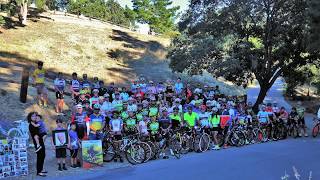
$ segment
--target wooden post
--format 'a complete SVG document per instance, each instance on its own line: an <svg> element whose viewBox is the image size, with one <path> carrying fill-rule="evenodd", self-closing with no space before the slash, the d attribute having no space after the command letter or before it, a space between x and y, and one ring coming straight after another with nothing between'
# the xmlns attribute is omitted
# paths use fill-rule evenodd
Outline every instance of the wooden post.
<svg viewBox="0 0 320 180"><path fill-rule="evenodd" d="M26 103L27 97L28 88L29 76L29 67L23 67L22 78L21 83L20 96L20 100L22 103Z"/></svg>

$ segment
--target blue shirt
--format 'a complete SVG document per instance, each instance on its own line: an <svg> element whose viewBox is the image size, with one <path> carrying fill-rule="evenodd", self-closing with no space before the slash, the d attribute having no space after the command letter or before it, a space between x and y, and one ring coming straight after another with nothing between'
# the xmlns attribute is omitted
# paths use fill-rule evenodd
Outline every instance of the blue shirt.
<svg viewBox="0 0 320 180"><path fill-rule="evenodd" d="M267 123L268 119L269 113L265 111L259 111L257 115L258 118L260 123Z"/></svg>
<svg viewBox="0 0 320 180"><path fill-rule="evenodd" d="M71 148L72 150L79 149L79 147L78 143L79 139L76 131L70 130L69 133Z"/></svg>
<svg viewBox="0 0 320 180"><path fill-rule="evenodd" d="M47 133L47 130L44 122L43 121L43 120L38 121L40 122L36 122L40 125L39 128L39 133L42 134Z"/></svg>

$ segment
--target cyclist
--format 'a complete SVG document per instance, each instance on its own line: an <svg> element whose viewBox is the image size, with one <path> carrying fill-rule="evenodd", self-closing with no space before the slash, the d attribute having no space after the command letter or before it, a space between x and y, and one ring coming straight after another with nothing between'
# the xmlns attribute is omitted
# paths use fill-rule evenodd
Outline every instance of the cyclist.
<svg viewBox="0 0 320 180"><path fill-rule="evenodd" d="M54 86L56 94L56 100L57 98L56 105L56 113L59 115L64 115L62 111L63 111L64 101L64 91L66 84L65 80L62 78L62 74L63 73L59 72L57 77L54 81Z"/></svg>
<svg viewBox="0 0 320 180"><path fill-rule="evenodd" d="M137 120L136 120L134 112L128 112L128 116L129 115L127 119L124 120L125 124L124 128L125 130L126 135L131 135L135 133L136 133L137 129Z"/></svg>
<svg viewBox="0 0 320 180"><path fill-rule="evenodd" d="M131 97L128 99L128 108L127 106L128 110L129 111L136 112L137 110L137 106L138 105L134 104L135 99Z"/></svg>
<svg viewBox="0 0 320 180"><path fill-rule="evenodd" d="M102 103L101 110L102 115L104 115L105 117L109 116L107 117L111 117L111 116L113 109L114 111L112 103L110 101L110 97L108 93L105 93L103 97L104 97L104 102Z"/></svg>
<svg viewBox="0 0 320 180"><path fill-rule="evenodd" d="M45 87L45 77L46 71L47 70L43 69L43 63L42 61L38 61L38 68L33 72L32 77L33 83L34 83L37 90L37 95L38 105L41 107L47 108L48 106L48 95L47 90Z"/></svg>
<svg viewBox="0 0 320 180"><path fill-rule="evenodd" d="M187 127L193 129L196 124L196 123L199 118L198 114L194 112L193 113L193 109L192 106L188 106L187 109L188 110L185 114L184 112L183 118L184 122L185 122Z"/></svg>
<svg viewBox="0 0 320 180"><path fill-rule="evenodd" d="M213 138L214 144L215 146L211 149L215 150L219 150L220 148L218 142L217 135L220 129L220 116L218 112L218 109L216 108L212 108L212 113L209 117L208 120L209 118L209 124L210 122L211 130L213 135L212 139Z"/></svg>
<svg viewBox="0 0 320 180"><path fill-rule="evenodd" d="M115 99L112 101L113 107L116 111L121 112L123 109L123 102L120 98L120 96L119 92L115 92Z"/></svg>
<svg viewBox="0 0 320 180"><path fill-rule="evenodd" d="M181 94L183 90L184 87L182 81L181 83L181 79L180 76L177 80L177 82L175 84L175 93L177 94Z"/></svg>
<svg viewBox="0 0 320 180"><path fill-rule="evenodd" d="M209 112L207 112L207 107L205 105L201 105L200 108L201 110L198 115L199 118L197 122L206 132L206 133L210 134L209 129L210 129L209 118L209 117L211 113Z"/></svg>
<svg viewBox="0 0 320 180"><path fill-rule="evenodd" d="M93 96L91 97L89 101L90 101L90 107L92 107L96 104L99 104L99 90L97 89L93 89L92 93L93 91Z"/></svg>
<svg viewBox="0 0 320 180"><path fill-rule="evenodd" d="M261 127L265 129L266 127L267 129L270 124L269 115L270 114L266 111L266 107L263 105L260 111L258 112L257 117ZM268 139L264 139L264 141L268 141L270 139L266 138ZM269 138L269 135L268 136Z"/></svg>
<svg viewBox="0 0 320 180"><path fill-rule="evenodd" d="M91 85L87 77L87 74L83 74L83 79L80 84L82 89L85 90L86 95L87 94L91 94L91 88L90 90Z"/></svg>
<svg viewBox="0 0 320 180"><path fill-rule="evenodd" d="M94 89L92 90L96 89L100 89L100 83L98 77L94 77L93 79L93 83L91 85L91 89Z"/></svg>
<svg viewBox="0 0 320 180"><path fill-rule="evenodd" d="M166 140L166 147L169 148L169 144L170 134L169 132L172 126L171 119L169 117L167 110L167 108L163 108L162 110L162 114L158 120L162 136L162 138L165 138ZM173 149L170 149L170 153L173 155L174 154L172 150ZM165 155L163 156L167 156L165 154L165 148L163 154Z"/></svg>
<svg viewBox="0 0 320 180"><path fill-rule="evenodd" d="M101 132L105 126L105 117L100 114L100 106L99 104L95 104L93 107L93 114L91 114L89 118L89 122L87 125L87 134L89 138L89 140L98 140L102 138L101 136Z"/></svg>
<svg viewBox="0 0 320 180"><path fill-rule="evenodd" d="M123 121L119 116L118 112L114 112L112 117L110 121L109 122L110 131L113 136L115 140L115 146L116 152L119 152L120 148L120 142L122 139ZM119 161L122 162L123 162L121 155L118 155ZM113 160L116 162L117 162L117 157Z"/></svg>
<svg viewBox="0 0 320 180"><path fill-rule="evenodd" d="M72 75L72 79L71 83L70 90L72 94L72 99L76 101L78 100L80 92L80 83L77 77L77 73L75 72L73 72Z"/></svg>
<svg viewBox="0 0 320 180"><path fill-rule="evenodd" d="M286 124L287 123L289 114L288 113L284 107L281 107L279 113L279 119L280 121L285 123Z"/></svg>
<svg viewBox="0 0 320 180"><path fill-rule="evenodd" d="M299 116L298 124L303 131L305 137L308 137L307 130L306 132L307 127L306 127L304 115L305 111L305 109L302 105L301 101L300 100L297 104L297 108L298 118ZM303 134L302 133L300 129L299 131L299 135L301 138Z"/></svg>
<svg viewBox="0 0 320 180"><path fill-rule="evenodd" d="M288 134L290 137L292 132L291 129L292 131L292 126L296 125L298 124L299 116L297 112L297 109L294 107L293 106L289 115L288 122L288 124L287 124L289 128Z"/></svg>
<svg viewBox="0 0 320 180"><path fill-rule="evenodd" d="M99 83L99 90L98 88L99 92L99 96L104 96L104 94L106 94L108 90L107 89L104 84L104 81L100 80Z"/></svg>
<svg viewBox="0 0 320 180"><path fill-rule="evenodd" d="M179 112L179 108L178 107L174 107L173 110L173 112L169 117L171 120L173 130L177 129L177 128L181 127L182 123L182 120Z"/></svg>
<svg viewBox="0 0 320 180"><path fill-rule="evenodd" d="M93 112L93 110L90 106L90 102L88 100L84 100L83 103L83 107L84 105L83 109L87 114L89 117Z"/></svg>
<svg viewBox="0 0 320 180"><path fill-rule="evenodd" d="M75 114L71 116L71 121L76 123L76 131L79 139L83 139L85 136L87 130L87 126L86 126L89 121L89 119L86 112L82 110L84 109L83 108L81 104L77 104L79 105L76 105L77 110Z"/></svg>

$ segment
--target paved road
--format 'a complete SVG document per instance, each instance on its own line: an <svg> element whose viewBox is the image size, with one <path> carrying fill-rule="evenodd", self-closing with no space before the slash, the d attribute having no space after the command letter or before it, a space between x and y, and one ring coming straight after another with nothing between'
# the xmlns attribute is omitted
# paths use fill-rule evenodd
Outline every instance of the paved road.
<svg viewBox="0 0 320 180"><path fill-rule="evenodd" d="M290 139L282 141L251 145L239 148L233 148L217 151L211 151L199 154L194 153L183 156L179 161L171 157L169 160L159 160L132 167L128 167L111 170L95 172L85 172L77 175L77 180L101 179L120 179L139 180L143 179L160 180L168 180L172 179L177 180L199 179L204 180L258 180L275 180L279 179L287 173L290 176L289 179L294 179L293 167L295 167L301 176L300 180L307 180L311 171L312 173L312 180L320 180L319 164L320 144L320 139L314 139L310 137L308 138L294 139ZM284 100L282 94L282 81L278 79L268 94L271 100L276 100L280 104L285 104L287 108L291 106ZM257 95L258 88L253 88L249 90L251 98ZM74 179L74 177L62 177L58 180L67 180ZM310 116L308 116L306 121L310 122Z"/></svg>

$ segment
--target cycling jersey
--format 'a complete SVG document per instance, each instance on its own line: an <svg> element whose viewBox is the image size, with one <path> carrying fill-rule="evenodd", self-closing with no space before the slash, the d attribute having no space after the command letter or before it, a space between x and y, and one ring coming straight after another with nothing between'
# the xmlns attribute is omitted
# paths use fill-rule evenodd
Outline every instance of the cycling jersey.
<svg viewBox="0 0 320 180"><path fill-rule="evenodd" d="M112 103L115 110L119 111L119 112L123 110L123 104L122 100L113 100Z"/></svg>
<svg viewBox="0 0 320 180"><path fill-rule="evenodd" d="M176 83L175 85L175 89L176 93L180 94L182 92L183 88L183 83L179 82L181 83Z"/></svg>
<svg viewBox="0 0 320 180"><path fill-rule="evenodd" d="M80 83L77 79L73 79L71 82L71 86L73 90L73 91L78 92L80 91Z"/></svg>
<svg viewBox="0 0 320 180"><path fill-rule="evenodd" d="M133 105L128 105L127 110L132 112L136 112L137 110L137 105L135 104L131 104Z"/></svg>
<svg viewBox="0 0 320 180"><path fill-rule="evenodd" d="M129 118L129 116L127 112L125 111L121 113L121 118L125 120Z"/></svg>
<svg viewBox="0 0 320 180"><path fill-rule="evenodd" d="M209 119L210 113L208 112L201 112L198 114L199 118L201 127L204 127L209 126L209 122L208 117Z"/></svg>
<svg viewBox="0 0 320 180"><path fill-rule="evenodd" d="M86 122L89 122L89 117L88 119L87 114L86 112L78 113L79 112L75 113L72 117L72 122L76 122L76 124L81 125L85 125Z"/></svg>
<svg viewBox="0 0 320 180"><path fill-rule="evenodd" d="M158 123L159 121L160 127L163 127L161 128L166 129L171 125L171 121L169 117L167 116L168 117L161 116L163 117L159 118Z"/></svg>
<svg viewBox="0 0 320 180"><path fill-rule="evenodd" d="M153 116L157 116L158 114L158 108L156 107L150 107L149 110L149 116L152 117Z"/></svg>
<svg viewBox="0 0 320 180"><path fill-rule="evenodd" d="M118 119L120 118L116 119L111 119L109 123L110 126L112 130L112 132L121 132L121 129L123 125L123 123L122 119Z"/></svg>
<svg viewBox="0 0 320 180"><path fill-rule="evenodd" d="M128 93L124 92L123 92L119 94L121 95L120 96L123 101L128 101L129 97L130 97Z"/></svg>
<svg viewBox="0 0 320 180"><path fill-rule="evenodd" d="M142 121L143 120L143 116L142 113L138 113L137 112L136 117L138 121Z"/></svg>
<svg viewBox="0 0 320 180"><path fill-rule="evenodd" d="M179 121L180 123L181 119L181 118L179 114L176 115L172 114L168 117L173 121Z"/></svg>
<svg viewBox="0 0 320 180"><path fill-rule="evenodd" d="M220 121L220 116L218 115L210 115L209 120L212 127L219 127Z"/></svg>
<svg viewBox="0 0 320 180"><path fill-rule="evenodd" d="M190 127L194 127L197 119L198 119L198 114L194 112L193 111L190 115L187 111L187 113L184 113L184 121L186 121L189 128Z"/></svg>
<svg viewBox="0 0 320 180"><path fill-rule="evenodd" d="M92 106L99 103L99 97L91 97L89 101L90 103L90 107L94 107Z"/></svg>
<svg viewBox="0 0 320 180"><path fill-rule="evenodd" d="M152 122L149 124L149 128L151 132L151 134L157 134L159 129L159 123L157 122Z"/></svg>
<svg viewBox="0 0 320 180"><path fill-rule="evenodd" d="M139 124L140 130L142 134L147 134L148 132L147 127L147 123L144 121L140 121Z"/></svg>
<svg viewBox="0 0 320 180"><path fill-rule="evenodd" d="M81 82L81 88L90 88L90 82L87 80L85 80Z"/></svg>
<svg viewBox="0 0 320 180"><path fill-rule="evenodd" d="M35 83L40 84L44 84L45 80L45 75L46 71L43 69L39 70L41 69L37 69L33 72L33 76L35 79Z"/></svg>
<svg viewBox="0 0 320 180"><path fill-rule="evenodd" d="M267 123L268 121L268 119L269 113L265 111L259 111L257 115L258 119L260 123Z"/></svg>
<svg viewBox="0 0 320 180"><path fill-rule="evenodd" d="M96 82L92 83L92 89L100 89L100 85L99 82Z"/></svg>
<svg viewBox="0 0 320 180"><path fill-rule="evenodd" d="M131 129L135 128L136 124L136 119L132 118L127 118L129 119L125 120L126 126L127 129Z"/></svg>
<svg viewBox="0 0 320 180"><path fill-rule="evenodd" d="M305 109L304 107L297 107L297 112L299 116L299 118L303 118L304 117Z"/></svg>
<svg viewBox="0 0 320 180"><path fill-rule="evenodd" d="M66 83L64 79L62 79L56 78L54 81L54 85L56 86L59 91L64 91Z"/></svg>
<svg viewBox="0 0 320 180"><path fill-rule="evenodd" d="M93 131L97 131L102 130L104 121L105 121L105 119L102 115L98 115L92 114L91 116L90 114L89 120L90 118L89 124L90 122L90 129Z"/></svg>

